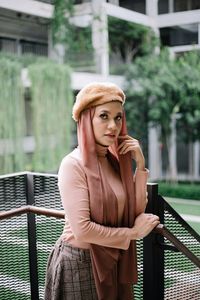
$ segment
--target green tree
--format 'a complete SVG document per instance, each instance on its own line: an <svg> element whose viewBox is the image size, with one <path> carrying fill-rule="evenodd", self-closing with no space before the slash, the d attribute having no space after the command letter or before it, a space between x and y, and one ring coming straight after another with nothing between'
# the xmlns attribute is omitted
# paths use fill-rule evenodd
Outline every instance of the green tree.
<svg viewBox="0 0 200 300"><path fill-rule="evenodd" d="M177 111L179 114L179 119L177 123L182 140L186 142L190 142L195 141L200 139L200 86L199 82L200 74L200 51L192 51L185 54L177 60L177 68L176 77L178 82L179 88L178 90L179 94L178 96L179 100Z"/></svg>
<svg viewBox="0 0 200 300"><path fill-rule="evenodd" d="M130 99L127 103L127 110L128 126L133 129L137 137L141 137L147 146L148 124L150 123L161 128L160 135L160 139L166 147L167 152L169 154L171 126L171 120L173 115L178 115L179 118L178 125L181 129L181 134L180 138L185 141L194 141L200 138L200 88L199 84L200 72L200 58L199 53L192 52L177 59L172 59L166 49L158 55L154 55L138 58L134 62L129 68L127 74L127 94Z"/></svg>
<svg viewBox="0 0 200 300"><path fill-rule="evenodd" d="M54 3L54 10L53 17L51 23L53 42L55 44L59 43L67 45L70 45L72 42L72 37L71 33L74 28L74 27L70 22L70 17L72 17L74 13L74 1L72 0L55 0Z"/></svg>
<svg viewBox="0 0 200 300"><path fill-rule="evenodd" d="M126 21L113 17L109 17L108 20L109 35L109 39L110 51L118 54L121 58L124 63L128 64L132 62L137 56L141 56L148 55L154 52L155 48L159 43L159 41L152 29L145 26Z"/></svg>
<svg viewBox="0 0 200 300"><path fill-rule="evenodd" d="M74 54L79 53L84 53L89 52L93 50L92 44L91 31L91 26L83 27L79 27L73 24L74 8L74 0L55 0L54 7L54 13L51 26L52 28L53 41L54 45L57 44L62 44L65 48L66 58L70 64L70 58L74 61Z"/></svg>
<svg viewBox="0 0 200 300"><path fill-rule="evenodd" d="M146 157L147 155L148 131L148 124L150 123L155 126L160 125L161 127L161 141L167 144L167 139L170 133L171 115L176 104L176 100L174 96L174 93L177 87L176 83L176 79L171 72L171 67L172 62L167 51L163 51L160 55L149 55L144 57L140 57L135 60L133 64L131 64L126 74L127 82L127 95L129 99L127 102L127 120L129 128L132 128L137 138L141 138L145 147Z"/></svg>

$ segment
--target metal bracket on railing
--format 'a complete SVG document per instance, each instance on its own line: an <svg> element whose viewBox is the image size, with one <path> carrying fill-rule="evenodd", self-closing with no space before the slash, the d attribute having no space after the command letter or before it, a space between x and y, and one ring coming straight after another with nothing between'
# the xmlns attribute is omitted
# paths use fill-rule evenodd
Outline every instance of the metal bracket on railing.
<svg viewBox="0 0 200 300"><path fill-rule="evenodd" d="M153 231L156 233L160 234L170 241L175 247L177 249L181 252L187 257L199 268L200 268L200 260L178 239L162 224L159 224Z"/></svg>

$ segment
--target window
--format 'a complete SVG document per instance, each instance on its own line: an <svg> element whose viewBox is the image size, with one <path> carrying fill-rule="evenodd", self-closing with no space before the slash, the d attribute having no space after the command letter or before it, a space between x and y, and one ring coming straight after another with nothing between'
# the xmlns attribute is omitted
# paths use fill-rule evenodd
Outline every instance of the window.
<svg viewBox="0 0 200 300"><path fill-rule="evenodd" d="M162 44L166 46L174 46L187 45L198 44L198 24L191 24L187 25L177 26L172 27L162 28L160 30L160 35Z"/></svg>
<svg viewBox="0 0 200 300"><path fill-rule="evenodd" d="M119 0L119 6L141 13L145 14L145 0L133 0L135 1L129 0Z"/></svg>
<svg viewBox="0 0 200 300"><path fill-rule="evenodd" d="M6 38L0 37L0 51L3 52L13 53L17 53L17 44L15 39Z"/></svg>
<svg viewBox="0 0 200 300"><path fill-rule="evenodd" d="M191 10L200 9L200 1L198 0L174 0L174 12L184 11Z"/></svg>
<svg viewBox="0 0 200 300"><path fill-rule="evenodd" d="M3 52L18 54L20 53L23 54L32 54L42 56L47 56L48 54L48 47L47 43L42 43L29 41L23 40L12 39L8 38L0 37L0 51Z"/></svg>
<svg viewBox="0 0 200 300"><path fill-rule="evenodd" d="M48 49L47 44L40 43L36 42L32 42L21 40L20 42L21 46L21 50L22 54L26 54L30 53L36 55L43 56L47 56L48 54Z"/></svg>
<svg viewBox="0 0 200 300"><path fill-rule="evenodd" d="M162 14L169 13L169 0L159 0L158 3L158 14Z"/></svg>
<svg viewBox="0 0 200 300"><path fill-rule="evenodd" d="M198 0L159 0L158 3L158 14L163 14L173 12L178 12L191 10L200 9L200 1Z"/></svg>

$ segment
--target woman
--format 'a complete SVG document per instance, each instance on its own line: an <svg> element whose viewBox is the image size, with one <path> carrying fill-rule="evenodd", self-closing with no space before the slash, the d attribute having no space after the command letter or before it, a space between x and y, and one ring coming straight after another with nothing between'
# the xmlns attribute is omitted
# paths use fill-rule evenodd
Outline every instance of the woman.
<svg viewBox="0 0 200 300"><path fill-rule="evenodd" d="M159 218L154 215L144 213L146 205L146 185L148 172L145 168L145 160L138 141L127 135L125 117L123 107L125 96L122 90L114 84L108 83L91 83L85 87L78 93L73 109L73 119L78 122L78 147L64 158L61 163L58 176L58 184L66 217L65 227L62 235L55 246L49 258L47 269L45 299L51 300L60 299L74 300L78 299L89 300L126 300L133 299L132 284L137 281L136 250L135 240L145 237L159 222ZM132 170L132 158L136 163L137 168L133 177Z"/></svg>

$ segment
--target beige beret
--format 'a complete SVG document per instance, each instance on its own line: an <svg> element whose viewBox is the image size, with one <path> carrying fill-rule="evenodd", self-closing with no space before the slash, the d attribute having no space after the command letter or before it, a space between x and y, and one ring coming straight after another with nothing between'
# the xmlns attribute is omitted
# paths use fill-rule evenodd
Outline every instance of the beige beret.
<svg viewBox="0 0 200 300"><path fill-rule="evenodd" d="M125 101L125 95L121 88L120 88L115 84L108 82L92 82L80 90L76 97L76 101L75 102L72 111L72 116L75 121L78 121L81 112L86 109L90 107L92 107L113 101L120 101L123 105Z"/></svg>

